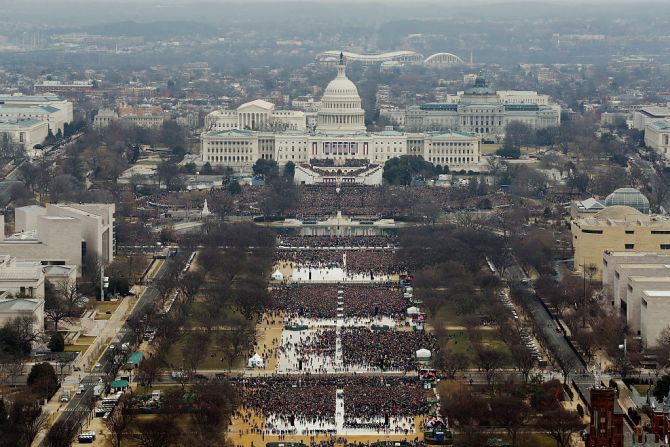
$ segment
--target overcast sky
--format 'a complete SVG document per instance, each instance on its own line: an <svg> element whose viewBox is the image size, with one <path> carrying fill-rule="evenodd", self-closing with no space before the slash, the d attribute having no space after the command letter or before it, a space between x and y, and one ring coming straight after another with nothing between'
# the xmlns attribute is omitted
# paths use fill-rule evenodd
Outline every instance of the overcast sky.
<svg viewBox="0 0 670 447"><path fill-rule="evenodd" d="M26 3L55 5L53 4L80 3L102 3L113 4L132 3L155 4L178 4L201 3L266 3L270 2L275 3L316 3L314 2L337 4L337 3L348 4L375 3L380 4L391 3L408 4L408 0L131 0L64 0L60 1L56 0L24 0ZM643 3L665 3L669 0L409 0L413 3L433 3L441 5L470 5L474 3L479 4L514 4L525 3L548 4L558 5L568 3L591 4L628 4L633 5ZM0 0L0 5L15 5L17 0Z"/></svg>

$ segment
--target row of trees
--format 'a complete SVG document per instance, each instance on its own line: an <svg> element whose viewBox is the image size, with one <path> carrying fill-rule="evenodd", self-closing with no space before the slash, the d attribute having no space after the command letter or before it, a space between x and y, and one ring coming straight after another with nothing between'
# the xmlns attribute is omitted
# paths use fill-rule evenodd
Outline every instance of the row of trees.
<svg viewBox="0 0 670 447"><path fill-rule="evenodd" d="M557 447L567 447L571 445L571 437L583 429L584 425L578 415L565 409L557 397L561 395L561 385L558 381L542 382L542 378L534 378L524 386L510 381L502 385L492 397L472 387L459 386L443 388L440 397L442 414L448 414L451 422L459 429L460 437L456 439L456 445L472 447L483 447L489 444L489 438L501 429L506 431L513 447L523 445L526 432L543 431L556 442Z"/></svg>
<svg viewBox="0 0 670 447"><path fill-rule="evenodd" d="M182 344L179 354L183 359L184 374L177 377L182 386L163 395L157 416L150 420L134 423L138 405L132 396L125 397L105 423L113 436L113 445L118 446L124 438L132 438L138 445L152 447L190 444L209 445L224 443L225 429L239 404L237 393L228 382L217 380L198 383L187 387L211 344L215 344L217 351L230 367L253 347L256 340L255 325L257 317L267 303L267 280L271 272L275 237L271 231L251 224L233 224L211 223L203 234L190 236L181 241L184 248L204 246L195 258L193 270L182 275L176 269L168 272L156 285L159 295L155 308L148 309L146 316L131 319L128 323L136 339L140 339L146 328L151 326L156 328L153 354L142 362L138 374L138 382L148 390L162 370L177 367L169 364L168 355L179 340ZM167 315L161 315L160 310L176 290L179 296ZM176 415L188 415L188 424L184 427L174 425Z"/></svg>
<svg viewBox="0 0 670 447"><path fill-rule="evenodd" d="M229 425L233 414L239 405L239 397L234 387L228 381L216 379L191 386L187 393L182 389L169 390L161 396L160 407L152 419L138 420L137 416L141 402L132 394L128 393L123 395L112 412L104 421L105 427L109 430L113 447L120 447L124 439L130 439L137 445L144 447L164 447L184 445L200 445L213 446L225 443L225 432ZM175 418L187 415L187 424L183 426L175 423Z"/></svg>
<svg viewBox="0 0 670 447"><path fill-rule="evenodd" d="M409 186L418 177L426 179L433 178L440 174L445 174L449 173L449 167L436 166L429 162L424 160L422 156L405 155L393 158L384 163L383 178L387 184Z"/></svg>

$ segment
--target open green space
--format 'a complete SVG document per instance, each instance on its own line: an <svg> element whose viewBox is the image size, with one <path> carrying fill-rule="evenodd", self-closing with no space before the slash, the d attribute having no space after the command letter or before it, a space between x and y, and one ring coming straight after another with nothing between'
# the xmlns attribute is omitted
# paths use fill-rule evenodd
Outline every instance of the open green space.
<svg viewBox="0 0 670 447"><path fill-rule="evenodd" d="M467 331L461 330L449 330L449 340L446 346L456 353L462 353L468 356L470 360L470 368L477 368L477 363L476 352L470 339ZM503 365L504 368L513 367L514 365L512 356L509 348L503 340L499 338L497 331L483 330L479 330L478 333L481 337L481 343L500 352L504 356Z"/></svg>
<svg viewBox="0 0 670 447"><path fill-rule="evenodd" d="M495 154L496 150L500 148L503 145L496 143L492 144L481 144L481 153L484 155L490 155Z"/></svg>
<svg viewBox="0 0 670 447"><path fill-rule="evenodd" d="M504 357L504 363L505 367L510 367L514 366L512 355L510 350L506 342L500 338L497 331L481 331L482 337L482 343L487 346L491 347L501 353Z"/></svg>
<svg viewBox="0 0 670 447"><path fill-rule="evenodd" d="M189 306L186 314L187 316L184 326L187 329L198 328L203 327L203 323L198 319L203 315L204 315L208 312L204 303L200 301L196 301ZM232 306L224 306L220 311L220 319L216 322L216 326L225 326L236 318L241 315L237 309L232 308Z"/></svg>
<svg viewBox="0 0 670 447"><path fill-rule="evenodd" d="M78 345L89 345L93 343L95 341L96 337L90 336L79 336L76 341L77 346Z"/></svg>
<svg viewBox="0 0 670 447"><path fill-rule="evenodd" d="M227 370L229 366L228 359L224 357L223 350L218 342L222 331L212 331L210 337L210 341L207 346L203 346L204 354L197 367L198 370ZM166 357L166 362L174 368L179 369L187 367L183 356L184 348L187 343L187 338L190 334L187 332L182 332L177 340L172 346ZM246 355L243 355L233 361L232 369L240 368L244 366L246 359Z"/></svg>
<svg viewBox="0 0 670 447"><path fill-rule="evenodd" d="M635 384L634 386L638 393L642 396L646 396L647 392L648 392L649 388L652 388L652 385L646 384Z"/></svg>
<svg viewBox="0 0 670 447"><path fill-rule="evenodd" d="M454 305L452 301L446 300L442 305L439 310L436 316L433 320L435 322L441 322L445 326L460 326L464 325L465 318L457 313Z"/></svg>
<svg viewBox="0 0 670 447"><path fill-rule="evenodd" d="M94 305L95 310L100 313L104 313L108 311L114 312L116 310L120 303L120 301L96 301Z"/></svg>

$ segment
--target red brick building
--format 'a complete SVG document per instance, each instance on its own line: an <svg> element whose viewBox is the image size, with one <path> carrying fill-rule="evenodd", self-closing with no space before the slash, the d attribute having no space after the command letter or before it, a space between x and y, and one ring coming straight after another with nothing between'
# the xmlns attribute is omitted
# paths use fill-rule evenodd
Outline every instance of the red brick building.
<svg viewBox="0 0 670 447"><path fill-rule="evenodd" d="M669 395L665 398L662 406L653 409L651 422L652 428L652 432L654 435L654 439L656 443L662 442L667 444L670 439L670 392Z"/></svg>
<svg viewBox="0 0 670 447"><path fill-rule="evenodd" d="M624 447L624 435L623 431L624 419L624 415L620 408L616 404L616 390L613 388L599 387L590 389L590 419L591 419L588 438L586 442L586 447Z"/></svg>

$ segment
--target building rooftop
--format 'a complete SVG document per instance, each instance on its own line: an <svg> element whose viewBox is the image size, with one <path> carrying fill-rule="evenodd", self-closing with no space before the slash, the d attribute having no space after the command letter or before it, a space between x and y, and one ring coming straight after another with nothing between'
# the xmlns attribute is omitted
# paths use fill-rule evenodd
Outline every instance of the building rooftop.
<svg viewBox="0 0 670 447"><path fill-rule="evenodd" d="M28 105L24 106L24 105L15 106L10 104L9 105L0 103L0 113L27 114L48 114L56 112L61 110L57 108L49 105L44 106L40 105L33 105L35 106Z"/></svg>
<svg viewBox="0 0 670 447"><path fill-rule="evenodd" d="M0 312L32 311L38 308L41 304L41 300L37 299L29 298L17 298L15 299L0 299Z"/></svg>
<svg viewBox="0 0 670 447"><path fill-rule="evenodd" d="M5 241L37 241L37 234L35 230L29 230L31 231L20 232L9 235L5 238Z"/></svg>
<svg viewBox="0 0 670 447"><path fill-rule="evenodd" d="M664 119L660 120L655 120L652 122L648 124L648 126L658 131L670 131L670 120Z"/></svg>
<svg viewBox="0 0 670 447"><path fill-rule="evenodd" d="M64 99L56 95L25 95L18 94L14 95L0 95L0 103L23 102L33 102L37 103L42 102L51 102L64 101Z"/></svg>
<svg viewBox="0 0 670 447"><path fill-rule="evenodd" d="M436 131L426 132L425 135L435 137L449 137L456 138L467 139L478 138L473 134L466 132L448 130L446 131Z"/></svg>
<svg viewBox="0 0 670 447"><path fill-rule="evenodd" d="M649 297L658 298L670 298L670 290L644 290L643 294Z"/></svg>
<svg viewBox="0 0 670 447"><path fill-rule="evenodd" d="M493 88L488 87L487 83L485 79L481 77L477 77L475 81L474 86L467 89L464 92L465 95L497 95L497 93Z"/></svg>
<svg viewBox="0 0 670 447"><path fill-rule="evenodd" d="M657 268L655 269L662 268L670 268L670 265L658 263L659 264L649 263L627 263L623 264L618 265L620 268L629 269L646 269Z"/></svg>
<svg viewBox="0 0 670 447"><path fill-rule="evenodd" d="M4 269L0 269L0 280L10 281L29 280L39 280L41 276L41 270L35 268L21 267L13 267L15 268Z"/></svg>
<svg viewBox="0 0 670 447"><path fill-rule="evenodd" d="M619 188L606 197L605 204L608 208L617 205L625 205L636 209L642 213L647 214L650 208L649 201L641 192L634 188Z"/></svg>
<svg viewBox="0 0 670 447"><path fill-rule="evenodd" d="M670 282L670 277L666 276L630 276L629 279L636 282ZM662 265L666 268L670 269L670 265Z"/></svg>
<svg viewBox="0 0 670 447"><path fill-rule="evenodd" d="M670 117L670 107L656 106L649 106L640 109L639 112L649 117L656 117L661 118L666 117Z"/></svg>
<svg viewBox="0 0 670 447"><path fill-rule="evenodd" d="M28 129L37 125L41 125L45 122L35 119L9 119L5 118L0 120L0 130L24 129Z"/></svg>
<svg viewBox="0 0 670 447"><path fill-rule="evenodd" d="M236 110L241 111L246 108L251 107L258 107L267 110L272 110L276 107L275 106L274 104L264 100L258 99L245 103L241 105Z"/></svg>
<svg viewBox="0 0 670 447"><path fill-rule="evenodd" d="M235 129L230 129L232 130L211 131L205 133L206 136L219 137L250 137L258 134L258 132L249 130Z"/></svg>
<svg viewBox="0 0 670 447"><path fill-rule="evenodd" d="M77 268L75 266L67 265L47 265L43 267L43 271L46 275L53 276L68 276L71 274L72 270Z"/></svg>
<svg viewBox="0 0 670 447"><path fill-rule="evenodd" d="M597 200L593 198L589 198L584 200L575 202L579 210L590 211L602 210L606 207Z"/></svg>
<svg viewBox="0 0 670 447"><path fill-rule="evenodd" d="M458 111L458 104L454 103L426 103L419 106L419 110L432 111Z"/></svg>

